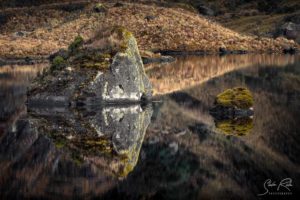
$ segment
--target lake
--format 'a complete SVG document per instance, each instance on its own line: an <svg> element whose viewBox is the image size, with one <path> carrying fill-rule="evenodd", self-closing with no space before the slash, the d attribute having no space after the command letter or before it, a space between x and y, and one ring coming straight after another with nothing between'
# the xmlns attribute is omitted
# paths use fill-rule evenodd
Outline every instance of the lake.
<svg viewBox="0 0 300 200"><path fill-rule="evenodd" d="M300 189L300 133L300 55L265 55L245 54L247 55L205 56L179 56L175 62L164 64L149 64L144 67L153 86L154 100L150 105L122 105L115 107L85 107L77 109L61 108L26 107L26 89L35 76L47 68L47 64L23 65L0 65L0 198L50 198L75 197L89 199L99 198L104 199L192 199L207 198L256 199L277 191L265 181L269 179L277 186L283 181L292 182L291 186L276 187L282 195L295 196ZM209 110L213 105L216 95L229 88L245 86L254 94L254 114L252 118L242 119L220 120L210 115Z"/></svg>

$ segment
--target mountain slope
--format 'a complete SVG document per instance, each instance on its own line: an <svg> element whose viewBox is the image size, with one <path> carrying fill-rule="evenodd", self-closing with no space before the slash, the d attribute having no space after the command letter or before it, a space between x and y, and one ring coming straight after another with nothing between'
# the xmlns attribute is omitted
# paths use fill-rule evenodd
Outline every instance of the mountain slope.
<svg viewBox="0 0 300 200"><path fill-rule="evenodd" d="M220 47L229 50L243 50L257 52L282 52L283 49L289 47L299 47L296 43L283 38L278 38L275 40L268 38L262 38L245 35L235 32L192 12L179 8L172 8L160 7L156 5L149 5L133 3L125 3L117 7L111 3L106 3L107 11L102 13L98 13L93 10L95 3L86 3L79 6L68 10L66 6L72 6L71 4L51 5L44 5L39 7L25 8L14 8L2 10L1 15L6 17L6 20L2 20L0 34L0 56L18 56L20 57L38 55L47 55L61 48L64 48L79 34L86 38L92 37L100 28L107 27L114 25L121 25L133 32L137 39L140 49L151 50L155 51L164 50L195 51L218 52ZM15 33L19 31L27 31L20 34Z"/></svg>

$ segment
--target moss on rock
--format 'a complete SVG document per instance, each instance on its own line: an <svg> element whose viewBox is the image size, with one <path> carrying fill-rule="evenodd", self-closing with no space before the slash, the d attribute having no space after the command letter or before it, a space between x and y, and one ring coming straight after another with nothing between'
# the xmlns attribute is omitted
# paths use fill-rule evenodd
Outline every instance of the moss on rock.
<svg viewBox="0 0 300 200"><path fill-rule="evenodd" d="M225 107L234 107L242 109L248 109L253 106L254 102L254 101L253 97L250 91L246 88L240 87L235 87L237 88L229 89L228 89L223 92L216 97L216 105L219 105Z"/></svg>

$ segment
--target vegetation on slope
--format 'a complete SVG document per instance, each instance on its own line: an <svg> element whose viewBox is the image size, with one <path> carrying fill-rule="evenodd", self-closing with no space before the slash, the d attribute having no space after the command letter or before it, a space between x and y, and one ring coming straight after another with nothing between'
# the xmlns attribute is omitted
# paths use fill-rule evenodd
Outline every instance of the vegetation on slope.
<svg viewBox="0 0 300 200"><path fill-rule="evenodd" d="M84 39L91 38L100 28L116 25L120 25L129 29L136 36L140 50L148 50L155 51L166 50L195 51L218 52L220 48L232 51L278 52L282 52L283 49L289 47L299 47L294 41L290 41L284 38L278 38L275 40L268 38L253 37L235 32L209 20L202 16L182 8L164 7L134 3L124 3L118 6L113 3L104 3L108 10L105 12L94 12L95 3L88 3L80 9L71 10L62 9L58 6L46 6L27 8L22 8L6 9L2 11L2 15L8 16L5 21L0 24L1 28L0 33L0 56L16 56L47 55L58 50L60 48L66 48L71 41L78 35L82 35ZM23 31L20 37L19 31ZM65 8L67 4L62 4Z"/></svg>

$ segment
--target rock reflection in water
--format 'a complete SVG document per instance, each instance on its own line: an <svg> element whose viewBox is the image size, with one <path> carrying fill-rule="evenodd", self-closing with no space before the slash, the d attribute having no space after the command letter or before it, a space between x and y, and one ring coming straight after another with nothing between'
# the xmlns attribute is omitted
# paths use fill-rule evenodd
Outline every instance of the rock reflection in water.
<svg viewBox="0 0 300 200"><path fill-rule="evenodd" d="M120 178L124 178L133 170L137 163L147 127L149 125L152 113L151 106L130 105L117 107L70 109L68 108L44 108L32 107L28 108L28 114L17 121L17 128L15 132L8 130L2 135L0 142L0 174L1 178L0 183L0 192L1 196L12 197L41 197L46 198L49 194L52 199L55 196L83 197L94 196L105 193L108 189L115 186L118 182Z"/></svg>
<svg viewBox="0 0 300 200"><path fill-rule="evenodd" d="M207 199L255 199L259 193L264 192L263 183L268 179L279 181L288 176L293 180L293 198L300 189L298 182L300 172L299 161L300 151L299 144L300 104L299 100L300 94L300 61L297 55L290 60L296 61L289 64L256 65L235 70L188 88L162 96L164 101L159 107L155 120L148 128L145 142L151 143L163 141L169 145L178 144L178 153L188 149L198 163L198 167L185 185L192 183L197 189L197 196L189 199L196 199L200 197ZM249 118L244 119L216 120L210 115L209 109L213 106L216 95L227 89L240 86L247 87L251 91L254 97L254 112L253 119ZM171 190L172 186L168 184L168 188L158 189L156 194L165 195L164 191ZM181 195L194 191L192 186L189 190L182 190ZM167 68L172 72L172 66L175 71L176 64ZM174 87L177 91L177 86L174 82ZM157 70L166 70L161 67ZM199 63L203 60L199 58ZM188 67L188 64L183 66Z"/></svg>
<svg viewBox="0 0 300 200"><path fill-rule="evenodd" d="M222 120L215 120L215 125L218 131L220 131L220 132L228 135L239 136L243 136L248 134L253 128L253 119L249 117L245 117L243 118L228 119Z"/></svg>
<svg viewBox="0 0 300 200"><path fill-rule="evenodd" d="M92 162L111 171L115 175L119 177L126 177L128 173L132 171L136 165L146 129L150 122L152 111L151 106L145 107L143 111L140 105L132 105L130 106L109 107L97 108L90 108L78 110L52 110L54 109L47 110L33 109L29 108L30 120L32 127L52 139L56 146L70 152L74 160L80 163L86 161Z"/></svg>

